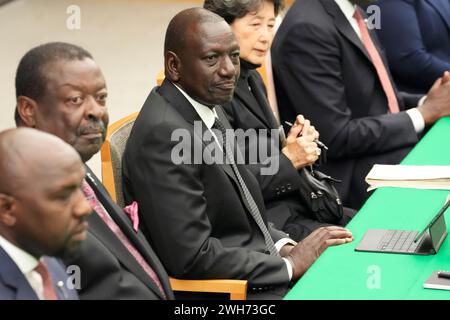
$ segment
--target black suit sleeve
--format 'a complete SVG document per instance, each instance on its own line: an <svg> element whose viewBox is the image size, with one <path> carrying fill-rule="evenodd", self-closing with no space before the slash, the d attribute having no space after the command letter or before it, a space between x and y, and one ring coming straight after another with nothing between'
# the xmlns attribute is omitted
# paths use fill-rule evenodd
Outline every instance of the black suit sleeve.
<svg viewBox="0 0 450 320"><path fill-rule="evenodd" d="M276 228L272 222L268 222L268 230L271 236L275 243L276 244L279 240L287 238L289 238L289 235L282 231Z"/></svg>
<svg viewBox="0 0 450 320"><path fill-rule="evenodd" d="M300 177L296 169L292 165L289 159L284 154L280 153L277 155L272 156L261 163L248 165L247 167L257 179L260 185L264 199L266 202L283 198L288 194L298 191L299 181Z"/></svg>
<svg viewBox="0 0 450 320"><path fill-rule="evenodd" d="M286 91L289 96L288 100L297 102L295 113L302 114L312 121L321 134L321 138L330 148L328 155L332 158L354 157L385 152L410 145L418 140L412 122L404 111L394 115L383 115L354 118L346 102L346 86L351 85L344 83L340 55L340 48L338 42L328 29L309 23L298 23L291 28L280 48L280 55L286 63L283 67L282 73L290 87Z"/></svg>
<svg viewBox="0 0 450 320"><path fill-rule="evenodd" d="M244 110L242 110L246 107L234 100L223 106L228 120L233 128L245 128L250 132L254 129L254 136L239 142L240 150L246 161L247 167L257 179L262 191L265 202L267 202L284 197L289 193L297 192L300 178L296 168L292 164L290 160L280 151L279 140L278 134L271 136L270 128L263 127L249 128L246 127L247 123L240 123L244 121L250 122L255 119L250 117L245 117ZM268 135L262 134L257 134L259 129L266 130ZM263 85L260 89L265 90ZM261 147L266 145L265 149Z"/></svg>
<svg viewBox="0 0 450 320"><path fill-rule="evenodd" d="M156 126L144 136L140 137L142 142L139 148L139 153L134 156L133 166L135 174L129 176L133 181L133 190L139 203L140 212L143 216L150 237L156 251L170 274L176 277L185 278L223 278L246 279L254 285L282 285L288 283L287 269L284 261L279 258L262 253L243 247L225 247L219 238L215 237L210 219L207 213L207 190L202 179L202 172L205 166L193 164L174 164L171 154L179 142L171 140L171 134L180 127L166 122ZM227 214L227 208L223 208L223 215Z"/></svg>
<svg viewBox="0 0 450 320"><path fill-rule="evenodd" d="M414 108L417 107L420 100L420 99L424 97L423 95L419 94L414 94L401 91L399 92L398 93L399 98L402 101L405 108L406 109Z"/></svg>

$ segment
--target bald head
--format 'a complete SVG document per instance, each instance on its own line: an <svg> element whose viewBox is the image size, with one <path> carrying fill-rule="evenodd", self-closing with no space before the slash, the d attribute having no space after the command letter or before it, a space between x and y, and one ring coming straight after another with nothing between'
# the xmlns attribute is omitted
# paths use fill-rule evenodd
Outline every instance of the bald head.
<svg viewBox="0 0 450 320"><path fill-rule="evenodd" d="M225 21L223 18L208 10L201 8L193 8L182 11L172 18L169 24L166 32L164 50L164 54L170 51L180 55L183 51L189 41L189 36L195 34L198 30L198 26L207 23L213 23Z"/></svg>
<svg viewBox="0 0 450 320"><path fill-rule="evenodd" d="M79 155L72 147L56 136L30 128L20 128L18 129L11 129L0 133L0 153L2 156L0 160L0 177L7 177L0 180L0 192L14 192L13 189L20 189L29 182L30 179L39 179L44 176L53 174L54 170L60 168L62 163L74 163L81 160Z"/></svg>
<svg viewBox="0 0 450 320"><path fill-rule="evenodd" d="M83 219L92 211L80 188L85 175L84 166L78 153L68 144L56 136L30 128L21 128L4 131L0 133L0 206L0 235L16 246L38 258L43 255L56 256L72 255L86 236L87 223Z"/></svg>
<svg viewBox="0 0 450 320"><path fill-rule="evenodd" d="M181 12L174 17L170 23L167 30L165 48L165 78L175 84L196 101L210 107L229 102L233 95L236 82L240 72L239 51L239 45L230 27L222 17L202 8L193 8Z"/></svg>

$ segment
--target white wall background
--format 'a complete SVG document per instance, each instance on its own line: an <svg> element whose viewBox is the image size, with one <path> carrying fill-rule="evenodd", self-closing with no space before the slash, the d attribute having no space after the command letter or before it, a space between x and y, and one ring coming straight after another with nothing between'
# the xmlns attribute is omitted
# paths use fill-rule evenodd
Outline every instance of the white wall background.
<svg viewBox="0 0 450 320"><path fill-rule="evenodd" d="M32 47L49 41L64 41L80 45L89 51L103 70L108 86L109 95L108 102L111 123L130 113L140 109L148 93L155 84L155 76L163 67L163 44L165 30L170 19L182 9L201 5L199 1L127 0L16 0L0 7L0 131L14 126L13 118L15 103L14 77L19 60ZM81 11L81 30L69 30L65 24L70 15L66 12L69 5L78 5ZM88 163L100 177L100 158L98 154Z"/></svg>

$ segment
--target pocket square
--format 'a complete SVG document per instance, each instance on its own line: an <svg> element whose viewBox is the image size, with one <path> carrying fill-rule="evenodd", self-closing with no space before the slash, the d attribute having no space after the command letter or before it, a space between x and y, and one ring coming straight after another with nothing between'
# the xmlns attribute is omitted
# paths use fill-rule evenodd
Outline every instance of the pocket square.
<svg viewBox="0 0 450 320"><path fill-rule="evenodd" d="M135 232L138 232L139 223L138 208L138 204L135 200L134 202L124 208L123 211L127 214L131 221L133 225L133 230L134 228Z"/></svg>

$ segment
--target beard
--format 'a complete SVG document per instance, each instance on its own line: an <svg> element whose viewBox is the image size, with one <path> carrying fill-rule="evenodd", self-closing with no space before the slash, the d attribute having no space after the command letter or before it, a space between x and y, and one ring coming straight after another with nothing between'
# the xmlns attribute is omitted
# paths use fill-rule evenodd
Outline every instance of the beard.
<svg viewBox="0 0 450 320"><path fill-rule="evenodd" d="M71 237L67 239L63 245L52 255L59 258L63 260L64 261L70 261L75 259L79 257L80 253L80 247L83 243L78 241L73 241Z"/></svg>

